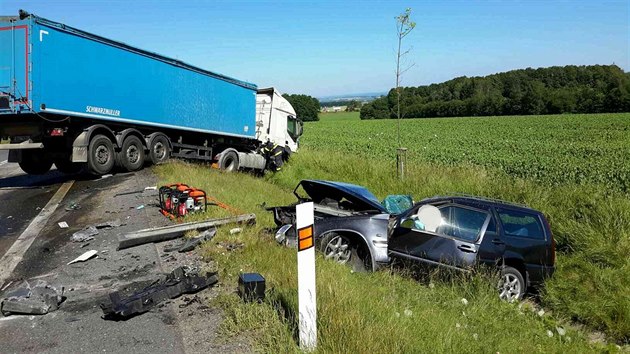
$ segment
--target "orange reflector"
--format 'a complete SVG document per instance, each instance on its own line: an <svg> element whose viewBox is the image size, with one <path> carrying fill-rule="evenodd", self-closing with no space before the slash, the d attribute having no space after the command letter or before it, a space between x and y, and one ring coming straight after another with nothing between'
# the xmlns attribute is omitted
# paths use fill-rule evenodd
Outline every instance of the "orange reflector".
<svg viewBox="0 0 630 354"><path fill-rule="evenodd" d="M306 227L298 230L298 237L299 241L298 248L299 251L305 250L314 246L313 237L313 227L314 226L310 225Z"/></svg>
<svg viewBox="0 0 630 354"><path fill-rule="evenodd" d="M313 247L313 238L312 236L301 240L299 240L299 251L305 250L309 248Z"/></svg>
<svg viewBox="0 0 630 354"><path fill-rule="evenodd" d="M310 226L308 226L299 230L298 235L299 240L302 240L308 237L311 237L313 233L313 228L311 224Z"/></svg>

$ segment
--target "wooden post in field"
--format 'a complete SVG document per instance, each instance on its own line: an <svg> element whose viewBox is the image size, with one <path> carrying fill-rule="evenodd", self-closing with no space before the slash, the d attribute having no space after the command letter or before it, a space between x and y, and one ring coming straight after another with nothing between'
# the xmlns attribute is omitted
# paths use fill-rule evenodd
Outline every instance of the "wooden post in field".
<svg viewBox="0 0 630 354"><path fill-rule="evenodd" d="M407 148L402 148L402 147L397 149L397 155L396 159L397 167L397 173L398 177L402 180L404 179L406 160L406 158Z"/></svg>
<svg viewBox="0 0 630 354"><path fill-rule="evenodd" d="M299 316L299 341L301 349L305 351L311 351L315 349L317 342L316 311L316 289L315 266L315 243L313 233L314 211L312 202L300 204L296 206L296 227L298 235L298 252L297 256L298 270L298 294Z"/></svg>

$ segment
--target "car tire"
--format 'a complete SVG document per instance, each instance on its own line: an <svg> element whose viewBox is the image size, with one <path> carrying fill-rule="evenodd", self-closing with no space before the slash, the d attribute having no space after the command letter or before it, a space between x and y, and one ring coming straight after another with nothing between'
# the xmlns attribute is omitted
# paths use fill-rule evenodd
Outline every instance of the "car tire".
<svg viewBox="0 0 630 354"><path fill-rule="evenodd" d="M170 157L170 147L169 142L167 137L163 135L158 135L152 140L151 145L149 151L149 159L151 163L155 165L163 163L167 161Z"/></svg>
<svg viewBox="0 0 630 354"><path fill-rule="evenodd" d="M237 153L232 150L224 151L218 161L218 167L222 170L228 172L233 172L239 170L239 158Z"/></svg>
<svg viewBox="0 0 630 354"><path fill-rule="evenodd" d="M124 169L130 172L136 171L140 169L144 166L145 159L145 155L144 146L141 141L137 136L133 135L128 135L125 139L122 145L121 151L119 152L119 156L120 164Z"/></svg>
<svg viewBox="0 0 630 354"><path fill-rule="evenodd" d="M114 148L112 141L104 135L99 134L92 138L89 145L88 156L88 167L90 172L95 175L104 175L110 172L113 168L116 160Z"/></svg>
<svg viewBox="0 0 630 354"><path fill-rule="evenodd" d="M339 233L332 232L323 236L319 242L319 250L324 254L324 258L334 261L340 264L348 264L354 272L363 272L371 269L371 256L368 251L366 252L353 240L347 236ZM369 262L365 261L369 258Z"/></svg>
<svg viewBox="0 0 630 354"><path fill-rule="evenodd" d="M44 154L43 151L22 150L22 157L19 163L20 168L26 173L30 175L41 175L49 171L52 166L53 161Z"/></svg>
<svg viewBox="0 0 630 354"><path fill-rule="evenodd" d="M515 268L508 266L501 267L501 276L498 284L499 298L508 302L512 302L521 300L525 294L526 290L526 284L523 276L520 271Z"/></svg>

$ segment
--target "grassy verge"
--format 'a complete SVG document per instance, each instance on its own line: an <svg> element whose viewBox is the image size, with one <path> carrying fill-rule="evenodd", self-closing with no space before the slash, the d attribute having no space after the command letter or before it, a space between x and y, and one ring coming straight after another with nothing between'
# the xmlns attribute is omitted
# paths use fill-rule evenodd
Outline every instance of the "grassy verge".
<svg viewBox="0 0 630 354"><path fill-rule="evenodd" d="M596 188L572 187L545 188L492 171L469 165L446 167L429 164L416 164L408 173L409 178L402 182L393 177L393 166L380 160L359 159L334 151L311 151L302 148L282 173L259 178L244 174L224 174L199 166L174 163L156 167L163 182L183 181L204 189L211 195L244 211L256 213L259 219L256 227L246 228L243 233L234 235L222 230L213 242L204 246L203 252L217 262L223 283L228 290L218 301L226 310L226 320L222 328L227 334L244 331L254 334L262 352L297 352L295 340L297 301L295 251L277 246L266 229L273 226L271 215L256 205L275 205L294 202L290 191L301 178L337 179L365 185L380 197L393 193L411 193L417 198L456 191L478 194L526 203L548 214L561 248L558 271L542 295L543 303L553 310L553 316L539 316L525 308L500 302L491 283L481 278L423 283L389 272L370 274L352 274L348 268L317 259L319 352L581 352L600 351L605 348L588 344L584 333L570 329L561 337L557 330L565 320L578 319L592 328L604 330L609 337L622 342L628 338L630 305L628 298L628 260L630 225L630 201L599 194ZM266 277L270 290L265 304L243 304L232 292L240 271L260 272ZM244 243L244 249L227 251L226 243ZM217 208L209 212L212 216L226 213Z"/></svg>

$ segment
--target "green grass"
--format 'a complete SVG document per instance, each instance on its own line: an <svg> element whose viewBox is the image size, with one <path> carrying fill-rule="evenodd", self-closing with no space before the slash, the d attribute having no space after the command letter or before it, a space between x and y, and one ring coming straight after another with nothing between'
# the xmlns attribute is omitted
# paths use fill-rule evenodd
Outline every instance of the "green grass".
<svg viewBox="0 0 630 354"><path fill-rule="evenodd" d="M630 193L630 114L582 114L578 115L420 119L401 120L401 145L409 149L407 158L410 163L429 162L455 166L465 162L492 168L498 168L510 175L536 181L551 186L567 183L586 184L598 184L608 189ZM330 118L306 124L301 142L310 148L340 151L367 158L394 159L397 142L397 122L393 120L356 121L336 119L332 113Z"/></svg>
<svg viewBox="0 0 630 354"><path fill-rule="evenodd" d="M293 202L291 191L300 179L311 178L338 180L365 185L381 198L388 194L413 194L416 200L433 195L463 192L527 204L544 212L548 217L558 245L557 272L541 291L540 303L554 315L541 318L497 300L491 283L478 277L464 281L433 281L433 287L390 272L371 274L351 274L348 268L318 259L318 295L320 347L321 352L384 351L419 352L586 352L603 349L588 344L584 334L594 330L603 331L610 342L627 343L630 338L630 217L630 201L624 192L586 181L560 180L554 183L507 173L505 167L491 168L465 161L446 163L413 158L408 165L407 178L403 181L396 179L393 158L382 150L380 154L357 149L347 153L344 147L361 138L368 126L373 135L392 129L369 121L352 122L357 133L344 135L334 131L347 129L346 120L335 120L307 124L301 149L281 173L258 178L245 174L225 174L200 166L177 163L157 167L163 182L183 181L205 189L212 195L245 211L255 212L259 218L258 226L238 235L228 235L223 230L216 239L204 248L204 253L216 261L228 293L219 299L227 314L224 329L227 334L243 331L253 332L262 351L286 352L296 350L293 334L296 322L292 315L296 310L295 252L278 246L263 229L273 227L271 215L256 206L264 202L275 205ZM582 139L600 141L603 150L610 149L600 137L608 135L613 146L619 141L618 131L629 117L622 115L594 115L583 122L567 117L550 117L571 122L571 126L557 126L555 135L550 126L541 127L548 139L557 136L556 145L566 144L564 130L577 130L586 135ZM268 302L259 306L243 304L231 293L240 270L263 273L272 289ZM585 332L575 331L564 337L547 337L546 331L569 322L585 324ZM449 134L460 134L453 122L446 120L435 120L427 123L436 130L442 121L445 139L450 139ZM511 119L515 131L532 126L529 118L542 125L542 117ZM216 243L237 240L246 244L243 251L227 252ZM328 139L327 133L347 139L329 147L318 143L319 139ZM457 306L462 297L471 301L465 310ZM559 154L555 151L534 150L533 155ZM461 125L477 123L479 118L462 119ZM462 143L475 150L475 144L464 139ZM212 210L211 215L225 215L225 211ZM413 315L408 318L403 314L407 308ZM496 126L494 120L487 118L489 126ZM519 165L521 159L508 160Z"/></svg>
<svg viewBox="0 0 630 354"><path fill-rule="evenodd" d="M328 122L349 121L358 121L360 120L359 116L359 112L332 112L330 113L319 113L320 122Z"/></svg>

